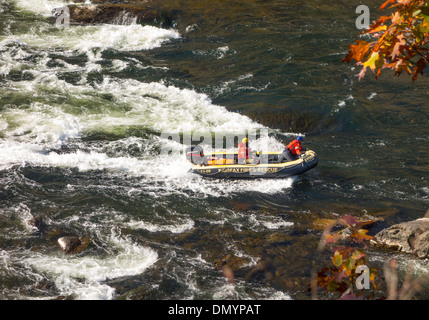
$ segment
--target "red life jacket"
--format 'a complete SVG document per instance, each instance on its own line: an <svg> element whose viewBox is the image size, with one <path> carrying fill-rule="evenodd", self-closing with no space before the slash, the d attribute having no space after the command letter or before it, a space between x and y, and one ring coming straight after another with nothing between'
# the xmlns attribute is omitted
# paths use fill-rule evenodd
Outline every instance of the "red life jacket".
<svg viewBox="0 0 429 320"><path fill-rule="evenodd" d="M300 155L300 154L303 150L303 147L301 146L301 142L295 139L296 140L294 140L286 146L287 147L285 148L290 150L291 154L295 154Z"/></svg>
<svg viewBox="0 0 429 320"><path fill-rule="evenodd" d="M248 159L249 149L247 146L242 143L239 143L238 146L239 146L238 153L238 159Z"/></svg>

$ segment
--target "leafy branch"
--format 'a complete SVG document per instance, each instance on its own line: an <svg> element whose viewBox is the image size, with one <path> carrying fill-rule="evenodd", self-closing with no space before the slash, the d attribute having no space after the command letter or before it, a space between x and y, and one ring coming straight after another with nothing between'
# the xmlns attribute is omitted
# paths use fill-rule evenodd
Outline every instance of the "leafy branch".
<svg viewBox="0 0 429 320"><path fill-rule="evenodd" d="M367 234L368 230L362 227L373 223L377 220L362 221L347 215L335 220L323 219L324 229L318 247L319 254L327 248L331 249L330 266L324 267L318 272L313 271L310 287L313 299L318 299L321 295L325 297L346 300L379 299L396 300L406 300L411 299L429 283L429 279L426 275L413 280L413 263L411 259L401 286L399 286L398 267L398 262L394 259L387 260L382 271L377 268L364 268L369 271L368 278L369 282L367 288L358 288L361 266L367 266L367 255L364 251L372 243L378 242L373 237ZM385 287L385 292L380 288Z"/></svg>
<svg viewBox="0 0 429 320"><path fill-rule="evenodd" d="M321 252L328 246L333 253L331 259L332 265L328 267L324 267L317 273L313 272L311 288L313 299L317 299L320 291L326 295L331 294L337 295L338 299L363 299L364 291L362 290L355 290L355 286L361 275L360 266L367 266L367 256L363 251L369 244L373 237L367 234L368 230L361 227L371 222L363 222L358 220L350 215L346 215L336 220L329 221L326 226L323 233L317 250ZM365 290L372 297L377 286L375 278L378 273L376 269L371 269L368 277L373 290ZM342 228L338 231L333 231L338 226Z"/></svg>
<svg viewBox="0 0 429 320"><path fill-rule="evenodd" d="M380 17L366 30L360 36L369 36L375 40L368 42L363 39L359 40L355 40L356 44L349 45L350 49L348 53L341 61L349 63L355 59L357 65L362 66L359 76L359 80L363 79L369 67L375 74L377 80L383 68L394 70L397 77L405 71L412 76L413 81L417 80L418 76L423 74L429 62L429 52L428 48L429 38L429 0L387 0L381 5L380 10L384 9L389 6L393 11L391 15L385 15Z"/></svg>

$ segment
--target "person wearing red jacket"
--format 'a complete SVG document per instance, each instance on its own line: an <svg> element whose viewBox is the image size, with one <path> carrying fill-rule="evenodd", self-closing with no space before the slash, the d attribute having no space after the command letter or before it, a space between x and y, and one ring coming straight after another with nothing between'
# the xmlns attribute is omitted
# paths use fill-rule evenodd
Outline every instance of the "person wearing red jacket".
<svg viewBox="0 0 429 320"><path fill-rule="evenodd" d="M305 148L302 147L303 137L298 135L297 139L294 140L287 145L283 151L282 155L279 158L279 162L287 161L291 161L295 160L305 152Z"/></svg>
<svg viewBox="0 0 429 320"><path fill-rule="evenodd" d="M238 145L239 149L238 150L238 163L241 164L245 164L247 163L247 159L249 159L249 154L248 139L243 137L242 142L241 141Z"/></svg>

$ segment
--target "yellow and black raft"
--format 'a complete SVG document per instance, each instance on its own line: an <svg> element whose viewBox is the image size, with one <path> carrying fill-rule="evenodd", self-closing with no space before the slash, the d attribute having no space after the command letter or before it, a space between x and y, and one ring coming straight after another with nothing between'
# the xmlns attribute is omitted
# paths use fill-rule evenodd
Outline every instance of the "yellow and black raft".
<svg viewBox="0 0 429 320"><path fill-rule="evenodd" d="M191 172L207 177L220 178L283 178L302 174L317 166L318 162L317 154L314 151L308 150L300 157L295 160L286 162L278 162L282 152L253 152L247 161L243 164L238 163L237 152L214 152L208 155L205 155L201 146L192 146L187 148L186 153L186 157L192 164Z"/></svg>

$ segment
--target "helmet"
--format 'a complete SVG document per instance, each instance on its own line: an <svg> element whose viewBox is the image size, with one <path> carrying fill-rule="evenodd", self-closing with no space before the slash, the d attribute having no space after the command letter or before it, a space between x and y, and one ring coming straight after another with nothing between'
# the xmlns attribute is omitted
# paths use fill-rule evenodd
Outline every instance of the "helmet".
<svg viewBox="0 0 429 320"><path fill-rule="evenodd" d="M297 139L297 141L301 141L300 142L304 140L302 136L298 136Z"/></svg>
<svg viewBox="0 0 429 320"><path fill-rule="evenodd" d="M248 137L247 139L246 137L242 139L242 143L245 144L249 143L248 142Z"/></svg>

